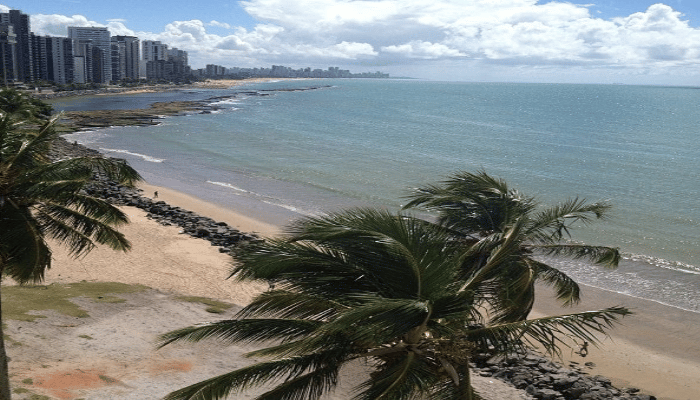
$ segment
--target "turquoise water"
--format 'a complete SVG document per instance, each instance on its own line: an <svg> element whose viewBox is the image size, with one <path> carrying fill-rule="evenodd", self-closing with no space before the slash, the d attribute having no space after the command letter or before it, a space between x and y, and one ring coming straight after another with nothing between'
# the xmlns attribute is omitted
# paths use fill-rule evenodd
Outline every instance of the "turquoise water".
<svg viewBox="0 0 700 400"><path fill-rule="evenodd" d="M70 138L116 156L127 158L152 183L175 188L221 204L236 207L255 217L277 222L342 207L365 205L399 208L409 188L437 181L454 171L483 169L547 204L578 196L592 201L609 200L614 206L610 219L573 232L576 240L619 247L627 254L624 264L613 274L568 262L565 268L582 282L700 312L700 147L697 143L700 130L700 90L689 88L640 86L479 83L450 83L401 80L325 80L321 81L287 81L249 86L245 89L301 88L329 84L316 90L266 92L261 96L247 94L221 103L223 109L216 113L166 118L161 125L150 127L122 127L74 135ZM228 92L189 91L155 96L153 101L203 98ZM149 94L136 97L110 96L112 102L148 103ZM57 102L55 108L86 107L80 100Z"/></svg>

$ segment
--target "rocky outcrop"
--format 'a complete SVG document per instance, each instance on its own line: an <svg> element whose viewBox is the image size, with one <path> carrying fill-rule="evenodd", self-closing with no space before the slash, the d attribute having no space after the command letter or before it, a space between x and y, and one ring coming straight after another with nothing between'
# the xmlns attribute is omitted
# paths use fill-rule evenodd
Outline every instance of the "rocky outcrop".
<svg viewBox="0 0 700 400"><path fill-rule="evenodd" d="M585 369L593 367L592 363L578 364L572 361L567 368L560 364L553 362L548 358L534 352L506 356L491 356L483 354L476 358L473 371L481 376L494 378L508 382L517 388L524 390L535 399L548 400L656 400L654 396L639 393L639 389L633 388L620 389L613 386L610 380L601 376L590 376Z"/></svg>
<svg viewBox="0 0 700 400"><path fill-rule="evenodd" d="M162 201L154 201L149 198L141 196L139 190L120 186L114 182L106 181L91 186L86 190L89 194L103 198L113 204L137 207L147 212L147 216L163 225L170 226L177 226L182 228L182 232L191 236L209 241L213 246L218 246L221 252L230 252L232 248L246 242L262 240L255 235L241 232L223 222L218 222L212 219L178 207L172 206Z"/></svg>
<svg viewBox="0 0 700 400"><path fill-rule="evenodd" d="M235 246L248 242L261 240L258 236L242 232L226 224L181 208L172 206L162 201L155 201L141 195L141 190L122 186L101 176L97 176L95 183L86 188L86 192L91 195L102 198L113 204L137 207L146 211L148 217L164 225L181 227L183 233L209 241L213 245L218 246L221 252L230 252ZM70 143L60 137L53 145L50 157L55 160L76 157L93 156L102 156L99 152L75 143Z"/></svg>

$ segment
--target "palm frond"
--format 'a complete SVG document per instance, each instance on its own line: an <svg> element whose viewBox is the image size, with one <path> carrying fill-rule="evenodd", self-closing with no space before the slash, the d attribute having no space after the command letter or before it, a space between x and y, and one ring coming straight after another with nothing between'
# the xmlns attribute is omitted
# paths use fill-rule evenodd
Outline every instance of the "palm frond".
<svg viewBox="0 0 700 400"><path fill-rule="evenodd" d="M197 383L171 393L166 396L163 400L194 400L225 399L231 392L235 393L281 379L290 382L302 376L305 372L310 370L318 373L309 377L306 381L300 380L296 382L293 393L321 393L335 386L336 382L337 370L343 362L343 353L324 352L323 353L259 363ZM301 399L304 397L293 397L289 399Z"/></svg>
<svg viewBox="0 0 700 400"><path fill-rule="evenodd" d="M45 234L57 240L68 247L69 252L75 256L80 256L85 254L95 247L95 243L107 245L115 250L126 251L130 249L131 245L124 235L109 224L59 204L43 204L35 207L36 219L42 227Z"/></svg>
<svg viewBox="0 0 700 400"><path fill-rule="evenodd" d="M546 317L517 322L495 325L473 330L466 331L466 338L475 343L480 347L495 346L497 350L505 352L523 348L524 343L534 346L540 347L553 354L560 355L561 348L569 346L562 338L568 338L580 341L586 341L597 346L600 341L598 335L607 335L607 330L619 322L620 318L633 314L626 308L617 306L597 311L591 311L573 314Z"/></svg>
<svg viewBox="0 0 700 400"><path fill-rule="evenodd" d="M296 292L281 290L273 290L261 294L257 296L247 305L236 314L238 318L260 317L291 318L315 320L323 320L335 316L342 309L348 307L336 301L329 300L325 297Z"/></svg>
<svg viewBox="0 0 700 400"><path fill-rule="evenodd" d="M169 332L160 336L158 340L158 349L169 344L180 341L196 342L208 339L216 339L226 344L263 342L273 340L280 340L284 341L293 340L307 336L317 330L320 326L320 322L298 320L280 319L240 319L236 320L224 320L199 326L192 326Z"/></svg>
<svg viewBox="0 0 700 400"><path fill-rule="evenodd" d="M421 325L431 313L431 307L429 303L412 299L389 299L368 296L363 305L353 307L327 323L321 328L322 332L330 335L341 334L353 342L372 343L384 343L400 339L412 329Z"/></svg>
<svg viewBox="0 0 700 400"><path fill-rule="evenodd" d="M602 246L595 246L579 244L558 244L554 245L548 245L532 246L532 249L547 255L566 256L575 259L583 259L591 261L596 264L608 268L615 268L618 266L621 256L618 248Z"/></svg>
<svg viewBox="0 0 700 400"><path fill-rule="evenodd" d="M528 259L528 263L534 268L537 279L554 288L556 292L557 299L562 302L563 306L569 306L577 304L580 300L580 287L574 280L563 272L544 263L532 259Z"/></svg>
<svg viewBox="0 0 700 400"><path fill-rule="evenodd" d="M593 218L598 219L602 219L606 218L611 205L605 202L599 202L587 204L585 199L574 198L566 201L555 206L549 207L541 211L532 217L532 221L526 232L533 241L540 241L543 243L550 243L553 241L558 241L565 237L570 237L569 228L576 223L587 223L591 222Z"/></svg>
<svg viewBox="0 0 700 400"><path fill-rule="evenodd" d="M374 371L371 378L358 387L358 394L352 399L357 400L398 400L421 399L423 395L427 394L435 383L440 380L440 376L436 373L438 369L437 365L426 359L418 357L416 353L408 351L390 362L385 362ZM444 374L441 379L447 379Z"/></svg>
<svg viewBox="0 0 700 400"><path fill-rule="evenodd" d="M0 218L0 251L2 251L2 273L13 278L17 283L38 282L43 280L45 270L51 266L51 251L44 239L44 233L41 227L36 222L30 209L16 206L12 200L8 199L2 207L2 218Z"/></svg>

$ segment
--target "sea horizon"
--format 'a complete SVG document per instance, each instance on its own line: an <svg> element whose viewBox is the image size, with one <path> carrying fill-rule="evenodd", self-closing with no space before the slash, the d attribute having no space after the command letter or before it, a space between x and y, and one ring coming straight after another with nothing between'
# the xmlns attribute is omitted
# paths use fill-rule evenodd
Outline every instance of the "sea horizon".
<svg viewBox="0 0 700 400"><path fill-rule="evenodd" d="M582 263L567 261L560 267L581 283L700 313L700 259L698 189L692 186L700 163L693 139L700 122L692 107L700 98L700 92L687 87L643 85L561 84L444 82L390 79L386 80L321 80L281 81L247 85L227 90L184 90L177 93L102 97L100 107L134 106L150 102L211 97L245 91L260 91L222 100L218 112L165 118L159 126L115 128L72 134L68 137L111 156L125 158L153 184L170 187L234 209L243 209L249 216L275 223L344 207L375 206L399 210L411 187L434 183L457 171L486 171L547 205L577 196L588 201L608 200L613 206L611 219L573 230L573 238L590 244L618 246L626 256L617 272L602 271ZM80 98L54 101L58 108L82 107ZM275 91L289 88L310 90Z"/></svg>

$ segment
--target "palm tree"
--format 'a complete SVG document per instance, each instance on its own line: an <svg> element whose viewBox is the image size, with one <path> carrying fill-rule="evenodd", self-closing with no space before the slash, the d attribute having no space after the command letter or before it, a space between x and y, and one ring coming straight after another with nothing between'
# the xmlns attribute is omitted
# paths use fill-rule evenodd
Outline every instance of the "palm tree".
<svg viewBox="0 0 700 400"><path fill-rule="evenodd" d="M50 105L32 97L24 94L14 89L5 88L0 91L0 111L4 114L20 118L18 119L35 119L39 118L46 119L51 115L52 109Z"/></svg>
<svg viewBox="0 0 700 400"><path fill-rule="evenodd" d="M75 257L89 252L97 243L108 245L117 250L128 250L130 245L126 238L113 227L127 222L127 217L120 210L101 199L92 197L81 190L93 180L94 174L99 173L122 184L131 185L140 179L138 173L121 160L92 157L76 158L53 162L46 156L57 135L52 128L56 119L49 120L36 131L29 129L21 129L22 121L18 122L7 113L0 113L0 284L3 277L10 277L19 283L38 282L42 280L45 272L51 265L51 251L45 239L51 238L68 247ZM2 330L0 325L0 400L10 400L10 395L7 359L4 346Z"/></svg>
<svg viewBox="0 0 700 400"><path fill-rule="evenodd" d="M533 342L553 352L559 351L559 338L565 336L596 343L596 334L602 333L628 312L625 308L611 308L599 311L507 323L492 324L482 313L484 304L510 306L489 300L491 271L513 252L517 225L484 263L467 277L463 272L468 249L452 241L448 232L436 225L411 216L367 209L359 209L333 214L326 217L303 219L290 227L287 236L248 245L236 251L232 276L239 280L260 280L272 283L274 288L258 296L239 312L236 319L180 329L161 336L161 347L177 341L197 341L215 337L226 343L255 343L271 345L246 355L270 359L192 385L169 394L167 400L221 399L233 393L267 383L278 383L257 400L288 400L317 399L337 385L340 368L355 360L366 360L371 369L365 381L357 387L355 399L478 399L470 384L468 361L473 351L489 345L502 352L512 351Z"/></svg>
<svg viewBox="0 0 700 400"><path fill-rule="evenodd" d="M580 299L580 289L577 283L564 273L537 259L537 255L569 256L578 259L586 259L603 266L611 268L617 267L620 257L618 249L604 246L594 246L562 241L570 237L570 231L575 224L588 223L594 218L603 219L610 207L608 203L600 202L589 204L577 198L568 200L555 206L542 209L535 199L507 186L506 182L480 171L476 173L458 172L439 184L416 188L409 197L410 201L403 209L418 207L437 213L437 223L447 229L455 240L460 241L471 250L464 264L470 268L480 268L504 240L504 234L516 226L522 226L514 240L518 249L492 274L499 276L500 284L494 289L500 291L500 301L510 301L514 305L496 318L502 321L517 321L526 319L534 304L536 280L553 286L564 305L576 304Z"/></svg>

